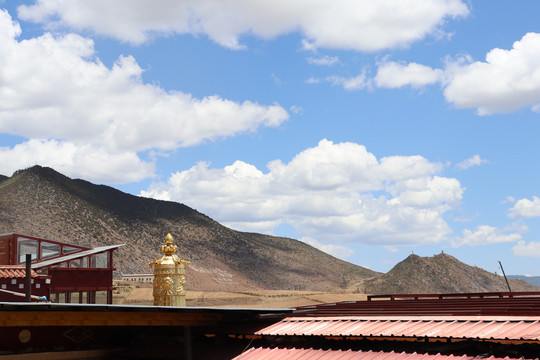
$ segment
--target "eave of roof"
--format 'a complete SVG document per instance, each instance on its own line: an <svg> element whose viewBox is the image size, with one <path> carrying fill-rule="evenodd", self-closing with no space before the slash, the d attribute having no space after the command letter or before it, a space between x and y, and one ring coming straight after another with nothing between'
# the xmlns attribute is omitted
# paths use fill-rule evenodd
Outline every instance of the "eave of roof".
<svg viewBox="0 0 540 360"><path fill-rule="evenodd" d="M18 265L0 265L0 278L25 278L26 276L26 271L25 267ZM31 273L31 277L33 278L37 277L37 273L36 272L32 270Z"/></svg>
<svg viewBox="0 0 540 360"><path fill-rule="evenodd" d="M259 348L251 348L232 360L255 360L268 359L291 360L317 360L321 359L330 360L356 360L360 359L365 360L458 360L468 360L479 359L475 356L458 355L424 354L399 352L367 351L341 350L333 350L293 348ZM504 359L499 357L489 356L481 359L488 360L502 360ZM508 356L505 360L512 360ZM529 359L519 358L522 360L531 360Z"/></svg>
<svg viewBox="0 0 540 360"><path fill-rule="evenodd" d="M151 326L210 326L216 332L216 325L233 322L236 324L263 321L267 318L282 318L292 313L293 309L258 309L236 308L184 307L124 305L98 304L69 304L47 303L7 303L0 303L0 327L19 326ZM227 331L231 330L231 326L226 326Z"/></svg>

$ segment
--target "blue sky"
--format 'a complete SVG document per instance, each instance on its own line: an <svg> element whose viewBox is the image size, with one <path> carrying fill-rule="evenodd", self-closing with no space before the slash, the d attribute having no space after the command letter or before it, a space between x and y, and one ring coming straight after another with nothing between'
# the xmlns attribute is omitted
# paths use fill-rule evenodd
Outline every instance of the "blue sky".
<svg viewBox="0 0 540 360"><path fill-rule="evenodd" d="M220 1L42 1L0 1L0 174L11 175L15 170L38 164L51 167L71 177L109 185L133 194L181 202L234 229L294 237L353 263L386 272L412 252L427 257L444 251L471 265L499 273L498 260L502 261L507 273L538 275L540 252L540 172L537 165L540 110L540 5L537 1L385 0L377 1Z"/></svg>

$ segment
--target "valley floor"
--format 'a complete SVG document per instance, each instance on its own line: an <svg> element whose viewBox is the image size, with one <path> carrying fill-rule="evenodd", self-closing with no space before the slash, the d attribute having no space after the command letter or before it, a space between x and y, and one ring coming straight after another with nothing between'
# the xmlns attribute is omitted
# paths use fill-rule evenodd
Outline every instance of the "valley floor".
<svg viewBox="0 0 540 360"><path fill-rule="evenodd" d="M357 293L333 293L309 291L274 290L217 292L195 291L188 291L186 293L186 305L197 307L220 307L243 308L286 308L327 303L346 301L357 301L366 300L366 295ZM152 284L118 282L115 286L117 289L112 297L115 304L136 305L153 305Z"/></svg>

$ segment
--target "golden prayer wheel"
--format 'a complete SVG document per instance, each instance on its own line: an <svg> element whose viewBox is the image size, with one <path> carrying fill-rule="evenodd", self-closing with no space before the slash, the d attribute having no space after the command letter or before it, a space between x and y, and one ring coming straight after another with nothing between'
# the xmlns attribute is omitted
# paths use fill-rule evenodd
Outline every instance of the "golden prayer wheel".
<svg viewBox="0 0 540 360"><path fill-rule="evenodd" d="M154 267L153 298L154 297L154 306L186 306L185 295L185 265L189 264L189 261L180 258L174 254L177 250L177 246L173 244L173 236L169 233L166 237L166 244L162 245L161 249L164 254L160 259L148 263Z"/></svg>

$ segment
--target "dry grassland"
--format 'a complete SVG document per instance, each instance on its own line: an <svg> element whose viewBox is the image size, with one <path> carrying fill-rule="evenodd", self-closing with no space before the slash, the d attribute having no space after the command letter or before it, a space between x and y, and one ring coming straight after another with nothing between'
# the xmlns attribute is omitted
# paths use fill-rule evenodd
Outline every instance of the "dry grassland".
<svg viewBox="0 0 540 360"><path fill-rule="evenodd" d="M267 290L262 290L258 291L237 291L224 292L190 291L186 291L186 305L198 307L220 307L243 308L287 308L344 301L357 301L366 300L366 294L350 293L332 293L309 291ZM114 304L139 305L153 305L152 284L117 282L115 285L117 289L114 295Z"/></svg>

